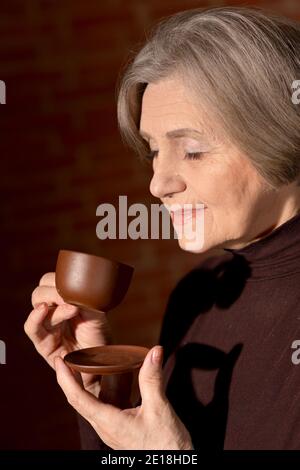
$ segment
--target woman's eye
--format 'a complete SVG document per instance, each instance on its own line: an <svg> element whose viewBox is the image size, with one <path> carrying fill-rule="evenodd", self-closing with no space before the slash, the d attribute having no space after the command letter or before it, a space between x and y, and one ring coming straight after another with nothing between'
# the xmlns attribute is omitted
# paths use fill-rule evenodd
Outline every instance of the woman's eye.
<svg viewBox="0 0 300 470"><path fill-rule="evenodd" d="M185 154L185 158L188 159L194 160L199 159L202 157L203 153L204 152L189 152Z"/></svg>
<svg viewBox="0 0 300 470"><path fill-rule="evenodd" d="M187 159L194 160L202 158L203 152L189 152L187 153L186 153L184 158ZM158 151L154 150L153 151L149 151L145 156L146 160L152 161L157 155L160 152L157 150Z"/></svg>

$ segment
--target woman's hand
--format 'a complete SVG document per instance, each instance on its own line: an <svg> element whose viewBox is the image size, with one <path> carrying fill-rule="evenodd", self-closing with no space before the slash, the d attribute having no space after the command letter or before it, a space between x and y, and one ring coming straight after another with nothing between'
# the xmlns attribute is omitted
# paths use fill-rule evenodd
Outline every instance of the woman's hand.
<svg viewBox="0 0 300 470"><path fill-rule="evenodd" d="M142 405L135 408L122 410L112 405L103 403L90 393L84 389L78 373L74 373L59 356L55 360L55 366L58 382L66 396L68 401L78 413L82 415L93 427L101 439L111 448L117 450L155 450L159 449L174 450L189 450L193 449L191 438L187 430L176 414L166 397L163 390L161 365L162 361L162 346L156 346L149 351L139 372L139 384L142 401Z"/></svg>
<svg viewBox="0 0 300 470"><path fill-rule="evenodd" d="M29 315L24 325L24 330L33 343L38 352L54 370L54 358L58 356L63 357L68 353L79 349L96 346L99 346L111 343L111 335L105 312L93 312L65 303L57 291L55 285L55 273L51 272L44 275L41 279L38 287L32 292L32 305L34 309ZM82 374L82 378L85 388L98 397L100 388L98 377L90 374Z"/></svg>

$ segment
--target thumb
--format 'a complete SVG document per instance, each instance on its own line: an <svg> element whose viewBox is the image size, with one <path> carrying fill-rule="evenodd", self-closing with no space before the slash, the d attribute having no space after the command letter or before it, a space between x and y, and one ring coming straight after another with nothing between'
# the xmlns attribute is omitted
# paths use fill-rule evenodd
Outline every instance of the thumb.
<svg viewBox="0 0 300 470"><path fill-rule="evenodd" d="M147 406L147 404L151 405L155 402L161 401L165 396L163 388L162 363L163 359L163 346L157 345L150 350L147 354L144 361L139 373L139 386L142 400L142 404Z"/></svg>

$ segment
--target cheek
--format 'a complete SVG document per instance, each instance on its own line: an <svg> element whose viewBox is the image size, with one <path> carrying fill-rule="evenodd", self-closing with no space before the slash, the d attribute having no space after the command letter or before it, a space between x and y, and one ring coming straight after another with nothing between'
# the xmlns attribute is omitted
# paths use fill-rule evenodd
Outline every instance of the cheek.
<svg viewBox="0 0 300 470"><path fill-rule="evenodd" d="M212 207L214 206L222 208L226 213L230 212L233 215L241 211L246 212L255 204L258 197L264 188L264 184L261 177L248 159L234 152L229 157L222 155L207 171L206 175L202 175L203 179L202 184L203 190L207 195L207 201L211 203Z"/></svg>
<svg viewBox="0 0 300 470"><path fill-rule="evenodd" d="M243 176L238 173L233 165L212 163L212 164L199 165L199 169L194 168L194 170L189 172L189 178L191 191L197 195L199 200L204 202L210 209L221 207L225 207L233 203L233 201L241 199L242 195L245 190L246 182Z"/></svg>

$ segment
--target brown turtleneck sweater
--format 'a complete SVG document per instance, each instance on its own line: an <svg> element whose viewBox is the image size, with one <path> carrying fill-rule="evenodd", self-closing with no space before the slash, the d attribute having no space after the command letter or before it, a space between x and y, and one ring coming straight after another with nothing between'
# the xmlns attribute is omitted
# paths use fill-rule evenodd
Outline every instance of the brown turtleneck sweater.
<svg viewBox="0 0 300 470"><path fill-rule="evenodd" d="M275 230L268 236L240 250L226 249L223 256L211 258L189 273L180 281L170 296L164 319L159 343L164 346L165 355L164 374L166 393L176 412L191 434L195 449L204 450L233 449L300 449L300 365L293 363L292 357L297 352L292 347L293 342L300 339L300 213ZM105 448L92 429L80 419L83 448Z"/></svg>

